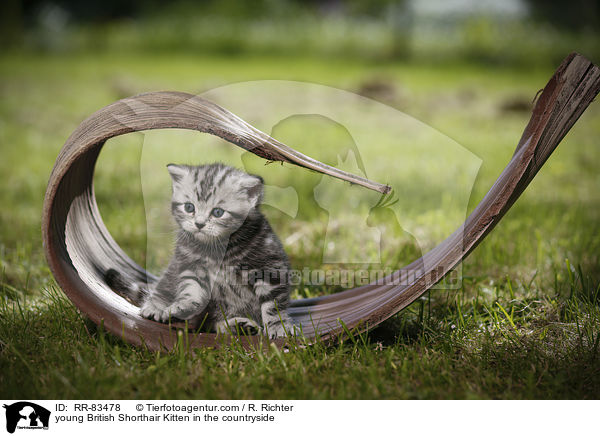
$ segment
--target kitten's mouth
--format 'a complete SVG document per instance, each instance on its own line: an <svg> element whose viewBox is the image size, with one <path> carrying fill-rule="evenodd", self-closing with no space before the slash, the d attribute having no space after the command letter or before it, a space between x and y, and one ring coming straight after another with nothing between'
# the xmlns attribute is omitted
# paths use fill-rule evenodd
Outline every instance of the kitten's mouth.
<svg viewBox="0 0 600 436"><path fill-rule="evenodd" d="M205 231L201 230L199 230L194 233L195 238L199 240L205 242L216 242L220 240L218 236L210 234Z"/></svg>

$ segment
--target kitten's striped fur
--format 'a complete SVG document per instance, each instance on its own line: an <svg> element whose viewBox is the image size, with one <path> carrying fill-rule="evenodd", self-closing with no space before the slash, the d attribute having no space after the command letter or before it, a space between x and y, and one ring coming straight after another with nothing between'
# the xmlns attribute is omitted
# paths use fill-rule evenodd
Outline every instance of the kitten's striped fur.
<svg viewBox="0 0 600 436"><path fill-rule="evenodd" d="M169 319L189 320L196 324L205 321L217 332L235 331L237 325L245 330L266 331L270 337L282 336L289 332L291 322L286 312L289 302L289 288L288 281L289 261L278 238L259 209L263 194L263 180L258 176L250 175L231 167L218 163L198 166L168 165L172 180L172 214L180 228L173 257L157 284L147 290L141 285L128 281L118 272L112 269L105 274L110 287L141 306L141 316L166 323Z"/></svg>

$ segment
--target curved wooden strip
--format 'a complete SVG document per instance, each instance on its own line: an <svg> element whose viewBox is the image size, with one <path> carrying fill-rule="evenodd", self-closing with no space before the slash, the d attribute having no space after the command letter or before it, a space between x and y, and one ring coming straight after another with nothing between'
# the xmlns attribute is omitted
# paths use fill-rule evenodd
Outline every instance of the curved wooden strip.
<svg viewBox="0 0 600 436"><path fill-rule="evenodd" d="M102 279L104 272L112 266L125 271L138 280L155 280L124 253L113 239L102 222L96 203L93 188L93 172L98 155L106 139L129 132L161 128L182 128L202 131L219 136L266 159L290 162L384 192L386 187L324 165L297 152L259 131L219 106L188 94L168 92L141 95L116 102L93 114L74 131L59 154L48 184L44 205L42 224L44 246L49 265L57 281L75 305L97 323L103 322L106 329L134 344L144 343L151 349L172 348L178 339L175 330L166 325L141 318L134 307L108 289ZM289 311L295 322L302 325L306 337L334 338L344 332L340 320L349 328L373 326L401 310L429 289L469 254L498 222L527 186L555 148L600 90L600 70L580 55L571 54L563 62L545 88L535 106L532 117L510 161L490 190L461 227L435 248L416 261L381 281L329 296L293 301ZM200 333L190 338L190 346L218 346L215 334ZM259 344L258 337L239 338L246 347ZM412 282L403 280L407 273L416 270L420 271Z"/></svg>

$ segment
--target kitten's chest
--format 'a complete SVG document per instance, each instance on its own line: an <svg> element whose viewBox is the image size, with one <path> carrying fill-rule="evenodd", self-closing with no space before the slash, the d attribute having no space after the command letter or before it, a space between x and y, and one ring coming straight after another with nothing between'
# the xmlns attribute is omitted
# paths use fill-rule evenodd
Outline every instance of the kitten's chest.
<svg viewBox="0 0 600 436"><path fill-rule="evenodd" d="M211 299L213 304L229 316L236 316L243 314L254 319L259 319L260 313L260 305L257 297L254 291L254 286L246 280L238 267L231 266L222 268L211 273Z"/></svg>
<svg viewBox="0 0 600 436"><path fill-rule="evenodd" d="M195 272L199 279L210 283L211 293L221 293L234 294L240 297L251 298L254 294L253 287L253 281L251 275L249 277L248 270L243 265L231 264L224 262L216 262L211 259L206 259L196 264Z"/></svg>

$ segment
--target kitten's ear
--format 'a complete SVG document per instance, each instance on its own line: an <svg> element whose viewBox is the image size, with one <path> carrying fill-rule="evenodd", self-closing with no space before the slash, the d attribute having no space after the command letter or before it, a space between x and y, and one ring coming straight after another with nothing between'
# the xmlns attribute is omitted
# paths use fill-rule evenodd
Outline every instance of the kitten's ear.
<svg viewBox="0 0 600 436"><path fill-rule="evenodd" d="M254 207L262 203L264 192L264 182L262 177L256 175L252 175L248 174L242 179L241 184L242 188L244 189Z"/></svg>
<svg viewBox="0 0 600 436"><path fill-rule="evenodd" d="M186 175L190 172L189 171L188 167L184 165L168 164L167 167L168 170L174 183L180 182L184 177Z"/></svg>

